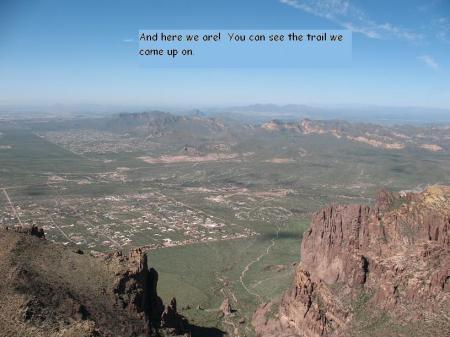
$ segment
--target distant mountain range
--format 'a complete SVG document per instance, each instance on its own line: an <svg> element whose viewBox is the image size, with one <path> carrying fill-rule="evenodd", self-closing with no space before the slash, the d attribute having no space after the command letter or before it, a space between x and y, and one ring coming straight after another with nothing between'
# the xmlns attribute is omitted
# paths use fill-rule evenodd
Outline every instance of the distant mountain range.
<svg viewBox="0 0 450 337"><path fill-rule="evenodd" d="M314 135L331 136L342 141L361 143L376 148L391 150L413 149L418 150L445 153L450 150L450 123L412 125L407 123L389 124L329 119L315 120L306 118L290 120L283 118L260 122L254 121L240 120L225 114L209 115L197 111L189 115L175 115L167 112L156 111L148 112L126 113L115 114L105 117L51 120L45 123L31 120L24 124L37 131L48 131L89 129L110 132L128 137L137 137L145 139L163 138L170 143L201 143L207 139L221 140L227 143L234 142L258 135L268 136L283 133L310 136Z"/></svg>
<svg viewBox="0 0 450 337"><path fill-rule="evenodd" d="M415 107L394 107L374 106L354 105L326 107L316 107L305 105L294 105L254 104L256 105L241 106L226 108L220 108L212 109L209 114L218 115L222 115L239 119L264 121L263 120L280 118L284 119L293 120L306 118L315 119L342 119L352 121L386 123L393 124L397 123L402 124L446 123L450 122L450 109L429 108Z"/></svg>
<svg viewBox="0 0 450 337"><path fill-rule="evenodd" d="M37 106L26 105L20 106L14 105L0 105L0 118L19 119L54 117L68 118L81 117L98 117L127 112L132 113L147 111L162 110L179 115L190 116L217 117L249 122L261 122L273 119L296 120L305 118L316 119L342 119L351 121L372 122L387 124L427 124L450 123L450 109L419 107L397 107L362 105L350 105L316 106L296 104L279 105L273 104L257 104L241 106L188 108L159 107L142 105L115 105L81 104L75 105L53 104L55 105Z"/></svg>

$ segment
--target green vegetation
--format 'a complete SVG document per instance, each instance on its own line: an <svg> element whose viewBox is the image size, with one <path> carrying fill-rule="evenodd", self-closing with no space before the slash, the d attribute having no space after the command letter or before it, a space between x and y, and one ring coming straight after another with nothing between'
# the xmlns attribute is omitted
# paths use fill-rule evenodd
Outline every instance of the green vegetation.
<svg viewBox="0 0 450 337"><path fill-rule="evenodd" d="M251 337L251 317L258 304L280 297L290 283L299 256L302 233L308 228L311 213L330 203L369 203L378 187L386 186L394 190L410 189L420 185L450 181L450 159L444 154L408 149L391 151L327 135L303 135L284 132L272 133L257 131L251 132L239 125L229 132L210 122L197 126L187 121L178 122L176 129L170 129L170 119L163 123L156 136L142 136L142 129L133 134L114 124L105 124L100 121L28 123L26 128L2 130L0 138L0 224L9 226L19 223L4 192L8 195L22 223L34 223L45 227L48 239L76 246L86 250L104 251L142 246L149 248L150 265L157 269L160 276L159 291L166 303L175 295L182 313L194 324L233 331L233 324ZM370 330L382 331L389 322L388 316L365 317L367 299L363 296L355 304L355 314L368 324L358 327L361 337ZM195 149L188 155L201 157L211 153L237 154L235 158L227 160L181 161L175 156L185 155L186 148ZM226 323L219 315L218 308L227 296L236 312ZM138 158L145 156L158 159L163 154L174 162L150 163ZM133 122L132 126L139 128L142 122Z"/></svg>

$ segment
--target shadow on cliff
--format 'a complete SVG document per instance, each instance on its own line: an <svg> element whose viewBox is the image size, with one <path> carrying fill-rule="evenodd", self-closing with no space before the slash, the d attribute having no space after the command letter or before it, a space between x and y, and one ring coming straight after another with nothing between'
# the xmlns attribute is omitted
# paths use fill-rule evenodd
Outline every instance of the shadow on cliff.
<svg viewBox="0 0 450 337"><path fill-rule="evenodd" d="M221 337L225 336L225 332L219 329L215 328L207 327L202 327L189 324L189 329L192 335L192 337Z"/></svg>

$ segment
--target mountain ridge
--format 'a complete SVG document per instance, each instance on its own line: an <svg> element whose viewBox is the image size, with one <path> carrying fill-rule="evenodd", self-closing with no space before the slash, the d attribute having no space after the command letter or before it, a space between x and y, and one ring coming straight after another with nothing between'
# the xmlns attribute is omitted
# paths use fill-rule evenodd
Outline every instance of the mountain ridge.
<svg viewBox="0 0 450 337"><path fill-rule="evenodd" d="M338 139L361 143L375 148L379 148L389 150L402 150L409 147L434 152L444 152L448 150L450 146L450 136L448 127L431 126L426 128L422 127L400 126L384 126L368 123L353 123L341 120L317 120L303 119L298 122L287 122L279 120L273 120L261 125L262 130L273 133L284 132L294 133L305 135L326 135L334 137Z"/></svg>
<svg viewBox="0 0 450 337"><path fill-rule="evenodd" d="M259 337L300 335L306 337L341 336L441 336L450 333L450 318L444 314L450 312L450 258L449 237L450 215L450 187L432 186L420 193L401 193L380 192L375 206L359 205L331 205L314 214L310 227L304 234L301 247L301 262L296 272L292 286L283 296L279 303L266 303L259 308L253 318L253 324Z"/></svg>
<svg viewBox="0 0 450 337"><path fill-rule="evenodd" d="M34 227L29 229L0 229L0 263L5 279L0 288L0 305L2 309L0 324L0 329L5 337L12 336L78 337L131 336L188 336L193 328L177 311L176 300L172 299L168 305L164 305L157 293L158 273L148 265L147 255L140 249L135 249L126 254L119 251L100 255L96 257L45 240L42 231Z"/></svg>

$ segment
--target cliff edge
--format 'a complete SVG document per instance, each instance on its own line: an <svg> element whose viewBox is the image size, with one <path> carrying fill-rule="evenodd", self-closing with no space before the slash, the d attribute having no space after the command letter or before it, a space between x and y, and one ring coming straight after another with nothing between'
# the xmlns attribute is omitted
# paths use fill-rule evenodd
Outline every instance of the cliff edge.
<svg viewBox="0 0 450 337"><path fill-rule="evenodd" d="M365 205L331 205L314 214L310 227L304 234L301 246L301 260L292 285L279 302L266 303L254 313L253 322L258 336L302 336L306 337L345 336L450 336L450 260L449 237L450 215L450 187L432 186L420 193L392 193L385 191L379 193L376 204L372 207Z"/></svg>
<svg viewBox="0 0 450 337"><path fill-rule="evenodd" d="M0 229L0 269L2 273L2 282L0 282L0 335L6 337L18 336L49 337L104 337L108 336L137 337L189 335L189 326L185 319L177 313L175 299L166 307L157 294L158 274L153 268L149 267L147 257L140 249L133 250L127 254L116 252L95 257L45 240L43 231L36 228L25 230Z"/></svg>

